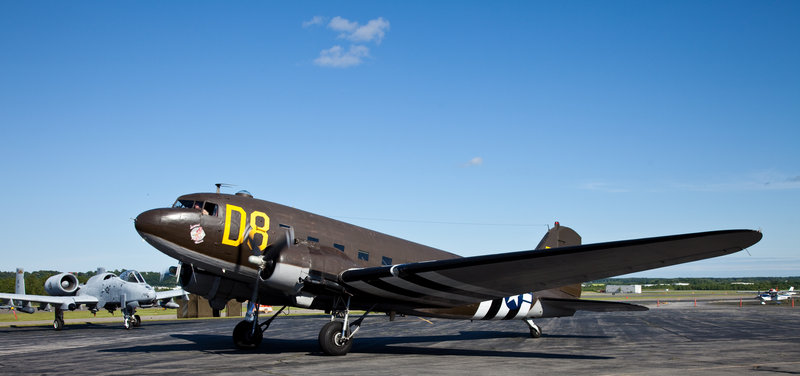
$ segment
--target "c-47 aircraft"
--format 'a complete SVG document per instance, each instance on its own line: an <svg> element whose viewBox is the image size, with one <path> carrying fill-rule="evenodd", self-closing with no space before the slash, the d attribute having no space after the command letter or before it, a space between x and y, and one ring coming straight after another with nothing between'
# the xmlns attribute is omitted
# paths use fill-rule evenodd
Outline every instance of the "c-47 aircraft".
<svg viewBox="0 0 800 376"><path fill-rule="evenodd" d="M726 230L584 245L576 231L557 223L545 235L535 250L464 257L282 205L257 199L244 190L234 195L219 193L199 193L180 196L172 207L145 211L135 219L135 228L146 241L162 252L183 262L179 280L184 289L206 297L214 309L222 309L229 299L277 306L282 305L324 310L332 316L318 334L322 351L331 355L344 355L351 349L356 334L368 312L384 312L392 318L397 314L468 320L525 320L533 337L542 335L533 318L572 316L577 310L602 311L648 310L642 306L620 303L580 300L580 283L603 278L735 253L758 242L763 234L752 230ZM257 347L262 340L263 333L280 311L264 322L259 322L257 310L233 329L233 341L240 348ZM353 321L350 312L357 309L367 313Z"/></svg>
<svg viewBox="0 0 800 376"><path fill-rule="evenodd" d="M80 286L76 275L69 273L63 273L52 276L45 281L45 290L49 295L29 295L24 292L24 279L21 281L22 269L17 269L17 285L15 294L0 293L0 302L8 302L5 306L12 307L23 312L33 314L35 310L31 303L38 303L38 310L48 310L53 306L55 317L53 324L54 329L61 330L64 326L63 310L74 310L85 304L94 313L102 309L112 312L120 307L123 316L123 324L126 329L141 325L141 318L135 314L137 307L145 307L159 306L167 308L178 308L174 303L169 303L173 297L185 296L186 292L180 289L157 292L144 280L140 273L134 270L126 270L118 276L107 272L102 268L98 268L97 274L93 276L84 284Z"/></svg>

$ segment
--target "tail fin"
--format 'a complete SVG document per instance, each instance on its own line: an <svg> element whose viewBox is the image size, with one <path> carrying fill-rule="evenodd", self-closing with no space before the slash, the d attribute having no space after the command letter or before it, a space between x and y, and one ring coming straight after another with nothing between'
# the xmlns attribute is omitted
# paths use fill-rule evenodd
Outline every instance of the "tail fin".
<svg viewBox="0 0 800 376"><path fill-rule="evenodd" d="M25 293L25 289L24 272L22 268L17 268L16 271L16 275L15 294L24 295Z"/></svg>
<svg viewBox="0 0 800 376"><path fill-rule="evenodd" d="M554 227L548 230L537 246L537 250L561 247L581 245L581 236L576 232L570 228L565 226L561 226L559 222L555 222ZM575 284L557 288L562 292L574 298L580 298L581 294L581 284Z"/></svg>
<svg viewBox="0 0 800 376"><path fill-rule="evenodd" d="M536 247L537 250L569 246L581 245L581 237L575 231L568 227L564 226L560 226L559 222L555 222L554 227L547 232Z"/></svg>

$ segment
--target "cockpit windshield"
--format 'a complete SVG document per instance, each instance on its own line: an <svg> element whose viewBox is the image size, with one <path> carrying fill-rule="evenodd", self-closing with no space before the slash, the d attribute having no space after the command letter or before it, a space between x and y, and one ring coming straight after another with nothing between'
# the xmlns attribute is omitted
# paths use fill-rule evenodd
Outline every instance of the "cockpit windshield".
<svg viewBox="0 0 800 376"><path fill-rule="evenodd" d="M174 203L173 208L197 209L201 211L203 215L217 216L218 209L218 205L214 203L210 202L206 202L187 199L179 199Z"/></svg>
<svg viewBox="0 0 800 376"><path fill-rule="evenodd" d="M132 270L127 270L120 274L119 278L123 280L123 281L135 283L145 283L144 279L138 271Z"/></svg>

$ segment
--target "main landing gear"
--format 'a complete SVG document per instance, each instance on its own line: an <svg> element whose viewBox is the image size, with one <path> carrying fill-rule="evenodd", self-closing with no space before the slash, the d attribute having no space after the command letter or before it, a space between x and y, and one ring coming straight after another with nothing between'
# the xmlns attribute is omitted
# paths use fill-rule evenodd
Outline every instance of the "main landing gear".
<svg viewBox="0 0 800 376"><path fill-rule="evenodd" d="M319 343L323 352L328 355L340 356L348 353L352 347L354 336L360 328L361 323L370 311L371 309L366 311L361 317L351 323L349 321L349 317L350 297L348 296L343 309L335 309L331 311L331 322L324 325L319 334ZM341 317L342 321L336 319Z"/></svg>
<svg viewBox="0 0 800 376"><path fill-rule="evenodd" d="M64 321L63 315L63 311L60 307L56 307L55 310L55 318L53 322L53 326L55 330L62 330L65 324Z"/></svg>
<svg viewBox="0 0 800 376"><path fill-rule="evenodd" d="M532 319L525 319L524 321L528 326L530 330L530 334L532 338L540 338L542 334L541 328L537 325L534 323Z"/></svg>
<svg viewBox="0 0 800 376"><path fill-rule="evenodd" d="M263 334L268 328L271 323L287 306L284 306L279 310L270 318L262 323L258 324L258 308L254 309L252 319L246 319L238 323L234 329L233 334L233 340L236 347L242 349L252 349L259 346L263 339Z"/></svg>

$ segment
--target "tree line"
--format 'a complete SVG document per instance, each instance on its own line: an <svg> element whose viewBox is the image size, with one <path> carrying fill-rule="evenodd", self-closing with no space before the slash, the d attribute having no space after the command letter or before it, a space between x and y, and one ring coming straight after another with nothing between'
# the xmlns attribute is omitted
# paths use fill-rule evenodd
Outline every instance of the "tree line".
<svg viewBox="0 0 800 376"><path fill-rule="evenodd" d="M651 289L664 290L662 289L679 290L720 290L743 291L766 291L773 288L781 290L788 290L791 286L800 289L800 276L795 276L791 277L760 277L738 278L610 278L593 281L585 285L593 285L598 289L603 289L605 284L622 285L643 285L644 290ZM585 290L591 290L595 288L585 288Z"/></svg>

